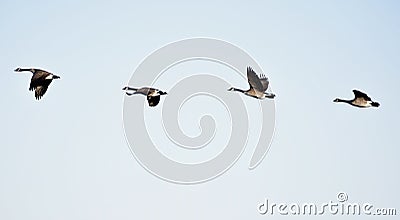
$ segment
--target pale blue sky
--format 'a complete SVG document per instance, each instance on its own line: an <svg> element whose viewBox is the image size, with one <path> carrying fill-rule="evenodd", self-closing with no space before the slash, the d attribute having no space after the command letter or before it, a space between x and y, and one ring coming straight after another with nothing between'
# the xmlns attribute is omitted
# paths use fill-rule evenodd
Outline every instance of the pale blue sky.
<svg viewBox="0 0 400 220"><path fill-rule="evenodd" d="M278 202L326 202L334 199L339 191L347 192L351 201L368 202L380 207L394 207L400 210L399 193L399 107L398 92L400 61L400 5L398 1L347 0L329 1L230 1L225 3L218 1L85 1L21 1L7 0L0 3L0 67L1 99L0 196L0 219L264 219L269 217L257 214L256 205L266 197ZM246 50L259 63L270 79L276 97L276 133L269 153L261 165L254 171L247 171L248 160L242 158L229 172L214 181L194 186L181 186L165 182L149 174L135 161L126 143L122 126L122 86L128 81L136 66L151 52L168 43L186 38L200 36L226 40ZM44 68L60 75L62 80L53 82L42 101L36 101L28 90L30 74L12 72L18 66ZM351 98L354 87L364 91L381 103L380 109L359 109L331 102L335 97ZM243 158L249 158L251 152L246 152Z"/></svg>

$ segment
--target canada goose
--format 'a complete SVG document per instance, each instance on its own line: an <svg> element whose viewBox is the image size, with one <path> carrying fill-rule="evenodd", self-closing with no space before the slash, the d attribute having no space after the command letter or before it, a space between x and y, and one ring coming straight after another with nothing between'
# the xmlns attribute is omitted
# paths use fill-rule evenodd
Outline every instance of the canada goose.
<svg viewBox="0 0 400 220"><path fill-rule="evenodd" d="M147 99L149 106L153 107L157 105L159 103L160 99L160 95L165 95L168 93L157 89L148 87L136 88L132 88L127 86L122 89L123 90L125 90L127 95L131 96L132 95L137 94L141 94L147 96ZM133 93L129 93L128 91L133 91Z"/></svg>
<svg viewBox="0 0 400 220"><path fill-rule="evenodd" d="M30 85L29 89L30 91L35 90L35 98L38 100L42 98L42 97L46 92L49 86L53 79L59 79L60 77L49 72L40 69L30 68L17 68L13 71L18 72L30 71L33 75L31 79Z"/></svg>
<svg viewBox="0 0 400 220"><path fill-rule="evenodd" d="M354 95L355 95L354 99L350 100L345 100L337 98L333 101L336 102L342 102L347 103L353 106L361 108L374 107L378 107L381 105L377 102L372 101L370 97L366 94L357 90L353 90Z"/></svg>
<svg viewBox="0 0 400 220"><path fill-rule="evenodd" d="M257 75L253 70L251 67L247 67L247 76L250 87L247 91L232 87L227 90L230 91L236 91L241 92L249 96L259 99L263 99L268 98L273 99L275 96L275 94L264 92L268 89L269 83L269 82L268 78L263 75L262 74L259 78Z"/></svg>

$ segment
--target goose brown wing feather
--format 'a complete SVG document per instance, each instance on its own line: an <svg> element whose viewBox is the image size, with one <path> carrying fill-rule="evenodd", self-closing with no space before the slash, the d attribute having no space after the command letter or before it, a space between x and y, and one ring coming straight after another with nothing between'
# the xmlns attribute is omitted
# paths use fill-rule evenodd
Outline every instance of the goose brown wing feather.
<svg viewBox="0 0 400 220"><path fill-rule="evenodd" d="M35 72L32 76L30 84L30 86L29 90L33 90L37 87L42 85L45 84L46 80L46 77L50 75L51 73L41 70L35 70Z"/></svg>
<svg viewBox="0 0 400 220"><path fill-rule="evenodd" d="M264 88L263 84L261 83L260 79L251 67L248 67L247 70L247 74L248 82L251 88L255 89L256 91L263 92L265 91Z"/></svg>
<svg viewBox="0 0 400 220"><path fill-rule="evenodd" d="M371 98L366 94L362 92L357 90L353 90L354 96L355 94L355 99L362 98L367 101L371 101Z"/></svg>
<svg viewBox="0 0 400 220"><path fill-rule="evenodd" d="M160 96L158 95L156 96L147 96L147 100L150 107L154 107L155 106L159 103L160 99Z"/></svg>
<svg viewBox="0 0 400 220"><path fill-rule="evenodd" d="M48 85L43 85L45 86L39 86L35 87L35 97L37 100L41 99L46 92L48 88Z"/></svg>
<svg viewBox="0 0 400 220"><path fill-rule="evenodd" d="M260 81L263 87L264 92L265 91L267 90L269 86L269 81L268 79L265 75L261 75L260 77Z"/></svg>

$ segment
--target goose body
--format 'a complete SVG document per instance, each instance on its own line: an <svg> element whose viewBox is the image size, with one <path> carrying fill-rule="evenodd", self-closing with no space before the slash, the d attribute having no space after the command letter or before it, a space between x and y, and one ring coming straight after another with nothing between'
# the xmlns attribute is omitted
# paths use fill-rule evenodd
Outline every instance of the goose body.
<svg viewBox="0 0 400 220"><path fill-rule="evenodd" d="M248 90L244 90L232 87L227 91L235 91L243 93L246 95L259 99L263 99L268 98L273 99L275 96L275 94L265 92L267 90L269 85L269 81L267 77L264 76L266 75L257 76L257 75L251 67L247 67L247 74L248 82L250 87Z"/></svg>
<svg viewBox="0 0 400 220"><path fill-rule="evenodd" d="M60 77L49 72L44 70L32 68L17 68L13 71L18 72L30 72L33 74L31 80L29 88L30 91L35 91L35 97L37 100L41 99L46 92L49 86L53 79L59 79Z"/></svg>
<svg viewBox="0 0 400 220"><path fill-rule="evenodd" d="M167 93L157 89L149 87L133 88L127 86L122 89L127 92L125 93L130 96L136 94L146 95L148 103L150 107L154 107L155 106L159 103L161 94L162 95L166 95ZM133 92L128 92L131 91Z"/></svg>
<svg viewBox="0 0 400 220"><path fill-rule="evenodd" d="M335 99L334 102L341 102L349 104L356 107L363 108L374 107L378 107L381 105L377 102L372 101L370 97L366 94L357 90L353 90L354 95L355 97L351 100L345 100L338 98Z"/></svg>

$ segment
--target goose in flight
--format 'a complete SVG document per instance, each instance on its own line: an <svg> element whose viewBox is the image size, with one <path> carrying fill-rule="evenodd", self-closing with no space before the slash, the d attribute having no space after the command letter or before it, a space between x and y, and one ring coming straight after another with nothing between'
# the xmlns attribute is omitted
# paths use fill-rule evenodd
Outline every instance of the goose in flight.
<svg viewBox="0 0 400 220"><path fill-rule="evenodd" d="M356 107L363 108L374 107L378 107L381 105L377 102L372 101L370 97L366 94L357 90L353 90L353 92L355 96L352 100L345 100L337 98L333 101L336 102L341 102L349 104Z"/></svg>
<svg viewBox="0 0 400 220"><path fill-rule="evenodd" d="M29 90L31 91L35 90L35 98L38 100L42 98L42 97L46 92L49 86L53 79L59 79L60 77L44 70L32 68L17 68L13 71L18 72L26 72L24 71L30 72L33 74L31 80Z"/></svg>
<svg viewBox="0 0 400 220"><path fill-rule="evenodd" d="M132 88L127 86L122 89L122 90L126 91L126 94L130 96L136 94L141 94L146 96L147 98L148 103L150 107L154 107L155 106L159 103L161 94L162 95L166 95L168 93L157 89L148 87L136 88ZM133 91L134 92L129 92L129 91Z"/></svg>
<svg viewBox="0 0 400 220"><path fill-rule="evenodd" d="M227 90L230 91L235 91L240 92L252 97L259 99L263 99L268 98L273 99L276 95L272 93L267 93L266 90L267 90L269 85L269 81L267 77L265 75L261 75L260 77L255 73L251 67L247 67L247 76L250 87L248 90L244 90L232 87Z"/></svg>

